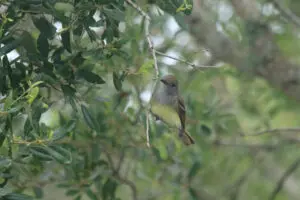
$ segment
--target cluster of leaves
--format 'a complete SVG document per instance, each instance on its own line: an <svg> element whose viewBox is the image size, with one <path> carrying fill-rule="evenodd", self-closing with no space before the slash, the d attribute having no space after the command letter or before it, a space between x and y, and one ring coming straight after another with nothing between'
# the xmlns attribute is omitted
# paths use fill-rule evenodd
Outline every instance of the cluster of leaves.
<svg viewBox="0 0 300 200"><path fill-rule="evenodd" d="M77 0L63 1L51 0L45 1L25 0L23 1L8 1L4 2L5 11L1 13L0 41L1 45L0 52L1 59L0 66L0 138L1 156L0 160L1 182L0 197L7 199L31 199L31 195L24 195L33 192L37 198L43 198L43 186L53 182L62 182L57 186L65 189L66 195L78 200L85 195L92 199L117 199L115 195L117 187L121 184L126 184L134 188L131 183L120 175L121 155L118 167L111 161L116 159L110 151L124 152L130 150L132 145L129 141L137 141L141 137L130 134L138 129L143 129L143 125L137 126L125 117L118 115L113 116L113 106L89 91L99 90L99 86L107 83L106 79L112 75L115 88L119 100L126 97L128 93L124 92L123 85L128 73L120 62L135 60L134 56L124 50L130 41L137 43L137 38L128 38L129 33L122 36L119 28L121 23L125 20L128 7L124 0ZM171 13L182 13L189 14L192 8L191 1L181 0L170 1L171 8L164 1L156 2L163 9ZM60 111L51 113L46 120L42 120L45 113L52 110L60 101L65 105ZM195 163L188 176L190 180L199 168L199 164ZM52 172L51 178L47 176L47 170ZM66 111L67 106L71 106L71 111ZM120 123L129 128L120 128ZM55 24L62 26L59 30ZM41 180L40 176L47 177ZM96 104L94 98L98 98ZM161 158L158 152L157 157ZM119 65L117 68L115 62Z"/></svg>

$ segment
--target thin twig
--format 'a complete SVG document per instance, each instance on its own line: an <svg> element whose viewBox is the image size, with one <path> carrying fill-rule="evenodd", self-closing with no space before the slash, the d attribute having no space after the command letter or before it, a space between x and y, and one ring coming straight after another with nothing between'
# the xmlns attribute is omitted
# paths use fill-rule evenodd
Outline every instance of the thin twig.
<svg viewBox="0 0 300 200"><path fill-rule="evenodd" d="M279 144L274 144L266 143L268 144L262 143L248 143L240 141L232 141L220 140L216 140L214 143L215 145L220 146L227 146L238 147L247 148L251 148L258 149L256 148L263 149L272 150L277 148Z"/></svg>
<svg viewBox="0 0 300 200"><path fill-rule="evenodd" d="M280 11L282 15L284 15L287 20L289 20L297 26L300 27L300 18L297 16L290 10L282 5L283 4L279 2L281 1L275 0L273 0L273 3L276 9Z"/></svg>
<svg viewBox="0 0 300 200"><path fill-rule="evenodd" d="M288 133L295 133L300 132L300 127L296 127L292 128L281 128L269 129L261 131L251 134L242 134L242 136L255 136L269 133L273 134Z"/></svg>
<svg viewBox="0 0 300 200"><path fill-rule="evenodd" d="M111 167L113 173L113 177L118 180L122 183L127 185L131 188L132 192L132 198L133 200L137 200L137 189L134 183L134 182L131 181L125 178L120 175L120 169L119 167L115 167L114 164L113 160L111 156L108 151L104 148L103 151L105 154ZM119 158L122 160L123 160L123 158Z"/></svg>
<svg viewBox="0 0 300 200"><path fill-rule="evenodd" d="M138 11L145 19L145 34L150 51L151 49L151 54L154 62L155 76L155 81L152 87L151 92L151 99L153 94L159 79L159 70L157 62L156 51L154 47L153 41L152 41L149 28L150 26L151 19L149 15L145 12L136 4L132 1L130 0L126 0L126 2ZM150 102L146 113L146 130L147 146L150 147L150 139L149 135L150 127L149 129L150 123L149 124L150 116Z"/></svg>
<svg viewBox="0 0 300 200"><path fill-rule="evenodd" d="M200 69L213 68L219 68L219 66L211 66L201 65L197 65L195 64L182 59L171 56L156 50L155 49L155 53L162 56L178 61L186 64L190 66L195 69L199 69L202 68Z"/></svg>
<svg viewBox="0 0 300 200"><path fill-rule="evenodd" d="M147 145L150 149L151 146L150 145L149 130L149 120L150 114L148 111L146 117L147 118L146 121L146 135Z"/></svg>
<svg viewBox="0 0 300 200"><path fill-rule="evenodd" d="M282 188L285 182L294 171L299 167L300 163L300 157L297 159L290 165L282 176L277 183L276 186L272 192L269 198L269 200L274 200Z"/></svg>

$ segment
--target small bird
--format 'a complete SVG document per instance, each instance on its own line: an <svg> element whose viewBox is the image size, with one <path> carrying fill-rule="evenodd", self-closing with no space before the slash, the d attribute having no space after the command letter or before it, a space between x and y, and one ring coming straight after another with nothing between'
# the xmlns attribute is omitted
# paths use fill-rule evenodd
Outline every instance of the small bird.
<svg viewBox="0 0 300 200"><path fill-rule="evenodd" d="M178 133L179 137L185 145L195 144L194 140L185 130L185 109L184 100L180 97L178 87L178 82L175 76L171 75L167 75L162 77L160 81L161 81L159 88L155 91L153 96L151 100L151 111L156 118L162 121L171 126L178 128Z"/></svg>

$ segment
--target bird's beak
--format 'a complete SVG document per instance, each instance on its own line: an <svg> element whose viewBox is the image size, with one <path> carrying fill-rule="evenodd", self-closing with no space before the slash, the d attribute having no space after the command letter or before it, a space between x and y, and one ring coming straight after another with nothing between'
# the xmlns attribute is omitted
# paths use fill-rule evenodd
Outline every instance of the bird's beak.
<svg viewBox="0 0 300 200"><path fill-rule="evenodd" d="M167 83L166 80L162 79L159 80L165 84Z"/></svg>

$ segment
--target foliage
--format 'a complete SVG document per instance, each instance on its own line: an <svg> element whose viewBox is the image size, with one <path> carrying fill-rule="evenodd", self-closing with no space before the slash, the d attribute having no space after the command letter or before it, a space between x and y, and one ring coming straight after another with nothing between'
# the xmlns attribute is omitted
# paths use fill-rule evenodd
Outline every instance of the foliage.
<svg viewBox="0 0 300 200"><path fill-rule="evenodd" d="M151 35L163 38L162 44L156 46L157 51L175 51L187 60L203 61L207 58L197 45L189 45L193 42L190 36L186 36L188 28L184 22L184 17L191 14L194 3L190 0L128 1L124 0L48 0L42 1L24 0L22 1L0 1L7 10L1 11L0 86L0 158L1 182L0 197L6 199L34 199L49 198L44 191L53 191L53 199L67 198L76 200L85 199L97 200L140 199L226 199L236 192L242 185L234 185L249 168L256 168L248 182L249 189L243 189L243 195L250 199L265 199L272 190L270 183L275 182L270 178L265 180L259 175L264 169L259 163L255 167L253 163L260 152L255 151L256 147L246 148L248 144L254 145L258 143L263 145L275 144L278 140L283 143L290 139L274 136L254 137L244 138L246 147L238 150L224 147L223 139L240 138L240 133L253 132L264 129L296 126L300 119L297 115L299 106L271 87L262 79L246 77L225 63L219 68L202 71L193 70L183 73L183 68L189 68L180 63L170 66L161 56L156 61L149 52L149 44L145 35L146 18L138 10L127 2L132 2L151 15ZM157 124L151 119L150 130L151 149L146 147L146 103L143 98L151 86L155 71L153 67L155 62L159 62L160 72L172 72L180 79L182 93L186 100L188 130L196 140L196 145L186 148L165 125ZM224 24L224 32L230 37L234 38L242 32L238 19L234 17ZM272 151L272 158L289 163L294 160L298 150L292 145L287 147L289 151L289 157L282 151ZM278 36L278 42L289 56L294 56L295 44L286 41L292 30L286 28L286 33ZM175 34L169 34L167 24L171 21L182 26ZM288 195L282 194L281 199L286 199ZM59 196L58 191L63 191L63 197ZM229 29L235 24L236 31ZM186 45L180 37L188 41Z"/></svg>

